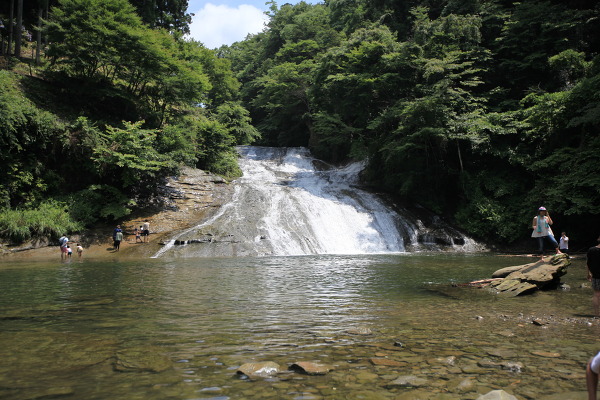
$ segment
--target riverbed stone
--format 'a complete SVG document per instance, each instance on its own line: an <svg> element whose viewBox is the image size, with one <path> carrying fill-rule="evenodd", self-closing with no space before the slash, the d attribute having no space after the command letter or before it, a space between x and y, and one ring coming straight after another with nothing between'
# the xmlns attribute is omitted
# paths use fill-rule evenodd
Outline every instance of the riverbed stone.
<svg viewBox="0 0 600 400"><path fill-rule="evenodd" d="M279 364L271 361L267 361L265 362L258 362L246 363L242 365L237 369L237 373L248 376L249 378L260 377L268 377L276 375L280 372L281 368Z"/></svg>
<svg viewBox="0 0 600 400"><path fill-rule="evenodd" d="M495 368L507 370L513 372L520 372L523 368L523 364L516 362L504 362L506 361L497 362L487 359L483 359L478 362L479 366L483 368Z"/></svg>
<svg viewBox="0 0 600 400"><path fill-rule="evenodd" d="M116 352L116 359L113 365L115 370L122 372L139 372L143 371L154 372L162 372L172 367L172 362L168 357L160 353L156 349L144 347L134 347L120 350Z"/></svg>
<svg viewBox="0 0 600 400"><path fill-rule="evenodd" d="M550 358L557 358L561 357L561 354L556 352L540 351L531 351L531 354L536 355L541 357Z"/></svg>
<svg viewBox="0 0 600 400"><path fill-rule="evenodd" d="M351 328L347 330L347 333L355 335L369 335L373 334L372 330L370 328L366 327L354 327L356 328Z"/></svg>
<svg viewBox="0 0 600 400"><path fill-rule="evenodd" d="M519 400L514 396L508 393L503 390L494 390L478 397L477 400Z"/></svg>
<svg viewBox="0 0 600 400"><path fill-rule="evenodd" d="M422 387L427 385L427 380L423 378L420 378L414 375L404 375L399 377L393 381L388 383L387 386L388 388L397 387Z"/></svg>
<svg viewBox="0 0 600 400"><path fill-rule="evenodd" d="M288 369L298 372L304 373L308 375L324 375L333 370L334 369L332 366L314 362L305 361L301 361L293 364Z"/></svg>
<svg viewBox="0 0 600 400"><path fill-rule="evenodd" d="M403 362L385 358L379 358L373 357L375 358L370 358L369 361L374 365L379 366L400 367L405 366L408 364L405 362Z"/></svg>
<svg viewBox="0 0 600 400"><path fill-rule="evenodd" d="M487 354L491 356L500 358L505 359L513 358L517 356L517 351L512 350L503 348L504 349L496 348L487 348L484 350L488 353Z"/></svg>
<svg viewBox="0 0 600 400"><path fill-rule="evenodd" d="M473 391L475 388L475 383L474 379L468 378L466 378L459 382L456 386L456 390L462 393Z"/></svg>

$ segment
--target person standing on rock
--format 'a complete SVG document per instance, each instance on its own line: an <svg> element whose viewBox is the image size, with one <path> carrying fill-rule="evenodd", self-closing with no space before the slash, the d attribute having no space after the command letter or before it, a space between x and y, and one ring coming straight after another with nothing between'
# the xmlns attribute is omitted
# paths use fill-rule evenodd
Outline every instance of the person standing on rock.
<svg viewBox="0 0 600 400"><path fill-rule="evenodd" d="M590 248L587 253L587 262L586 262L588 271L587 278L592 283L592 287L594 291L592 301L594 308L595 316L600 318L600 236L597 240L598 244Z"/></svg>
<svg viewBox="0 0 600 400"><path fill-rule="evenodd" d="M539 249L539 253L543 260L544 250L544 241L549 241L554 247L557 254L561 254L558 243L557 242L550 227L553 223L546 208L542 206L538 210L538 215L533 218L532 226L533 230L531 237L536 238L538 242Z"/></svg>

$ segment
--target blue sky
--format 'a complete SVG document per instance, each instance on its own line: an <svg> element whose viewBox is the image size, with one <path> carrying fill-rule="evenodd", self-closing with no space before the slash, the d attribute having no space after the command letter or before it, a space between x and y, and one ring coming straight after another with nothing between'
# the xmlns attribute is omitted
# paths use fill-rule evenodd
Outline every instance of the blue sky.
<svg viewBox="0 0 600 400"><path fill-rule="evenodd" d="M188 13L195 13L190 26L190 36L196 40L202 42L207 48L217 48L224 44L228 45L244 39L250 33L257 33L263 30L267 18L263 13L268 10L265 0L188 0ZM301 0L280 0L276 2L280 6L286 3L296 4ZM318 0L304 0L308 3L315 4L322 2Z"/></svg>

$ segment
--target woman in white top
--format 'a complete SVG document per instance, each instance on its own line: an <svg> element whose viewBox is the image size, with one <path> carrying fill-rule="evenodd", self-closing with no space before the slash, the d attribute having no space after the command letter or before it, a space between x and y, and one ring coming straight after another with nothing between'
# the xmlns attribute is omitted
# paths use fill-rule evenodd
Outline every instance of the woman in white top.
<svg viewBox="0 0 600 400"><path fill-rule="evenodd" d="M536 238L538 242L539 248L539 252L543 259L544 251L544 241L547 240L553 245L557 254L561 254L558 243L554 237L550 226L554 223L553 222L548 213L545 207L541 206L538 210L538 215L533 218L532 226L533 230L531 237Z"/></svg>

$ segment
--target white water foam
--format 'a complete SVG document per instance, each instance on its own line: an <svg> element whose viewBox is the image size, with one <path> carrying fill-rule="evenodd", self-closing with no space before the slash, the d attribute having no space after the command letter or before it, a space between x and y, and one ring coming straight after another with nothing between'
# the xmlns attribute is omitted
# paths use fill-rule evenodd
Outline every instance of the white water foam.
<svg viewBox="0 0 600 400"><path fill-rule="evenodd" d="M199 256L294 255L329 254L368 254L405 252L405 242L416 246L420 221L412 222L392 210L375 195L356 187L359 173L364 167L364 163L353 163L339 169L315 160L305 148L272 148L247 146L240 148L240 166L244 175L234 182L235 191L231 202L222 207L219 213L204 223L180 233L153 257L159 257L167 253L187 257ZM184 243L201 235L210 235L212 243L190 246L175 246L175 238Z"/></svg>

